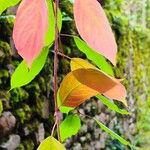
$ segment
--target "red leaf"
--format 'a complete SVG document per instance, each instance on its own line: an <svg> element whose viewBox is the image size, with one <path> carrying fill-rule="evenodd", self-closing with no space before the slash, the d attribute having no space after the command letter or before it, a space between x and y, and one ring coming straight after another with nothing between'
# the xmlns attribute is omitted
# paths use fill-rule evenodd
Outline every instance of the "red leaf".
<svg viewBox="0 0 150 150"><path fill-rule="evenodd" d="M111 99L114 99L123 102L127 107L127 103L125 99L126 97L126 90L124 86L119 82L122 80L114 78L106 74L102 71L98 69L94 66L86 61L80 58L72 58L71 63L71 69L72 73L79 82L87 86L92 89L97 91L101 94L102 94L107 97Z"/></svg>
<svg viewBox="0 0 150 150"><path fill-rule="evenodd" d="M59 92L60 102L60 106L63 106L76 107L83 103L86 100L93 96L97 95L98 93L98 92L90 88L85 85L84 85L79 82L78 81L74 76L72 72L71 72L67 74L64 78L60 85Z"/></svg>
<svg viewBox="0 0 150 150"><path fill-rule="evenodd" d="M126 95L127 95L125 87L119 82L118 83L118 84L109 90L107 92L103 93L103 95L111 99L120 100L125 104L126 107L127 105L127 103L125 99Z"/></svg>
<svg viewBox="0 0 150 150"><path fill-rule="evenodd" d="M44 40L45 34L47 30L48 26L48 10L46 0L23 0L20 5L17 12L15 24L14 23L13 38L15 43L16 49L17 49L20 56L22 56L23 59L25 59L29 66L31 65L34 59L38 56L44 45Z"/></svg>
<svg viewBox="0 0 150 150"><path fill-rule="evenodd" d="M114 36L104 11L101 6L97 1L98 0L75 0L74 7L74 16L76 24L77 30L78 28L79 33L84 40L93 48L99 53L106 57L108 59L115 65L116 63L116 59L117 47Z"/></svg>

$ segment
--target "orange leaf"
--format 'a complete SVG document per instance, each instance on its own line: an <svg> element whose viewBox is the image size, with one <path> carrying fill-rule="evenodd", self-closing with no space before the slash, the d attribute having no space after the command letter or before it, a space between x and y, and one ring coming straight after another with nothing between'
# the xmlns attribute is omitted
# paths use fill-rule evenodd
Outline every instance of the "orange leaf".
<svg viewBox="0 0 150 150"><path fill-rule="evenodd" d="M20 56L22 56L22 58L26 60L27 64L30 66L35 58L38 56L44 45L44 40L45 34L48 28L48 10L46 0L23 0L19 6L18 10L17 11L16 20L14 25L13 34L13 38L15 43L16 49L17 49Z"/></svg>
<svg viewBox="0 0 150 150"><path fill-rule="evenodd" d="M116 63L116 59L117 47L114 36L108 21L104 11L101 6L98 2L97 0L75 0L74 7L74 16L76 24L78 31L81 36L91 47L111 61L115 66Z"/></svg>
<svg viewBox="0 0 150 150"><path fill-rule="evenodd" d="M126 94L126 90L124 86L120 83L120 80L114 78L106 74L92 65L86 61L82 59L78 58L73 58L71 61L71 69L73 74L78 81L83 84L94 90L98 91L99 93L104 95L109 98L121 101L126 105L127 105L125 100Z"/></svg>
<svg viewBox="0 0 150 150"><path fill-rule="evenodd" d="M127 105L127 103L125 99L126 95L126 90L124 86L119 82L118 83L118 84L106 92L102 94L110 99L113 99L122 101L125 105L126 107Z"/></svg>
<svg viewBox="0 0 150 150"><path fill-rule="evenodd" d="M66 75L61 84L59 90L60 106L76 107L82 103L86 100L93 96L97 95L98 93L98 92L84 85L79 82L78 81L74 76L71 71L70 73Z"/></svg>

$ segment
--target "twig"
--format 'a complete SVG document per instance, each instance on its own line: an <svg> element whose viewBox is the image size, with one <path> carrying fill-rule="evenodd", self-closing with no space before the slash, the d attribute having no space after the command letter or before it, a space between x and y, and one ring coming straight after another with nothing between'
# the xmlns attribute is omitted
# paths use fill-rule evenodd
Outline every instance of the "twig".
<svg viewBox="0 0 150 150"><path fill-rule="evenodd" d="M70 34L72 35L69 34L65 34L61 33L60 36L68 37L72 37L72 38L77 36L75 35Z"/></svg>
<svg viewBox="0 0 150 150"><path fill-rule="evenodd" d="M72 58L60 52L57 52L57 54L61 56L70 60L72 59ZM50 51L54 53L56 52L52 51Z"/></svg>
<svg viewBox="0 0 150 150"><path fill-rule="evenodd" d="M54 135L54 131L57 125L57 121L56 119L51 132L51 136L53 136Z"/></svg>

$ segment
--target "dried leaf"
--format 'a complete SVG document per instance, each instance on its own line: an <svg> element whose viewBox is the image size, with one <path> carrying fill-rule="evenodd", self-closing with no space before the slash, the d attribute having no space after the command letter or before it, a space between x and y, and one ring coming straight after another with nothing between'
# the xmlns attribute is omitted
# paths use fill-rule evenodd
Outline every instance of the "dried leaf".
<svg viewBox="0 0 150 150"><path fill-rule="evenodd" d="M76 107L78 106L86 100L93 96L97 95L98 93L98 92L82 84L76 79L72 73L71 71L69 74L67 74L63 80L60 85L59 92L60 106Z"/></svg>
<svg viewBox="0 0 150 150"><path fill-rule="evenodd" d="M126 90L124 86L120 83L120 80L114 78L106 74L100 70L96 68L96 67L84 60L79 58L73 58L71 61L71 69L73 74L78 81L83 84L94 90L98 91L101 95L102 94L107 97L111 99L113 99L118 100L122 102L127 106L127 104L125 100L126 94Z"/></svg>

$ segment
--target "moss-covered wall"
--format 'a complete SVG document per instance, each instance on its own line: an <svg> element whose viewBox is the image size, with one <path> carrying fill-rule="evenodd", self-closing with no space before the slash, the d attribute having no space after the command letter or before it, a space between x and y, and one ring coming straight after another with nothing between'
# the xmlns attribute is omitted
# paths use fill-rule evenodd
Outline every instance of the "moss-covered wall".
<svg viewBox="0 0 150 150"><path fill-rule="evenodd" d="M31 150L35 148L44 137L44 135L39 134L45 134L49 135L53 122L53 102L49 101L52 96L52 66L53 64L51 60L51 55L47 60L47 62L42 72L36 78L32 83L22 88L18 88L8 92L10 88L10 77L14 70L21 61L21 59L16 53L12 43L10 39L12 34L12 30L14 17L7 15L3 14L3 16L0 16L0 32L1 30L0 39L0 99L3 104L4 110L0 119L0 144L8 140L12 134L19 135L21 142L18 149L23 150ZM10 126L12 123L10 117L11 116L17 121L14 121L12 126ZM0 148L7 146L6 143ZM42 133L38 130L44 130ZM38 137L42 136L41 139Z"/></svg>
<svg viewBox="0 0 150 150"><path fill-rule="evenodd" d="M148 139L150 138L149 131L150 131L149 122L150 109L149 106L150 89L149 85L150 81L150 64L149 60L150 56L150 46L149 41L150 37L149 18L149 11L150 1L148 0L140 1L136 0L128 1L121 1L123 0L113 2L108 0L106 3L106 11L109 16L114 16L110 18L112 22L116 34L118 46L118 64L115 70L117 76L122 78L123 77L127 78L124 82L126 85L128 92L128 98L127 98L129 106L129 110L132 114L128 117L123 120L123 130L124 135L132 141L132 143L138 146L140 150L146 150L150 148L150 143Z"/></svg>

